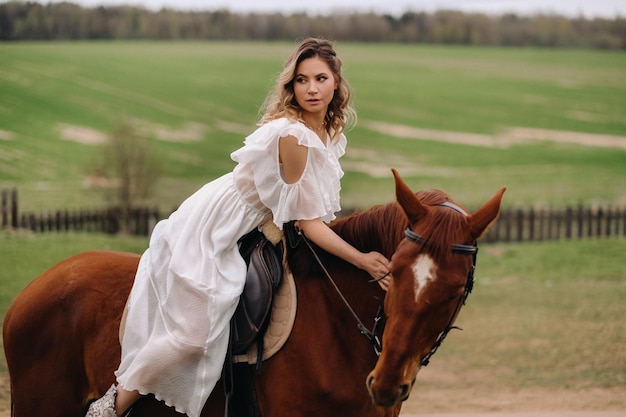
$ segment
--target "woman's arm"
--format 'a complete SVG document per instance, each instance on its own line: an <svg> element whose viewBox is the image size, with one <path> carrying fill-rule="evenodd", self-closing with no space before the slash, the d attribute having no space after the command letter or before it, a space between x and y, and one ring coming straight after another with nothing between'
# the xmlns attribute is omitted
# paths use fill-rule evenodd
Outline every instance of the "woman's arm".
<svg viewBox="0 0 626 417"><path fill-rule="evenodd" d="M361 269L365 270L375 279L383 278L379 282L381 287L386 290L390 281L388 276L389 268L389 261L382 254L373 251L368 253L362 252L355 248L344 240L325 224L320 218L310 220L300 220L296 223L296 227L302 230L306 236L321 248L334 255L339 257Z"/></svg>
<svg viewBox="0 0 626 417"><path fill-rule="evenodd" d="M389 268L389 262L382 254L375 252L363 253L352 246L340 237L319 218L311 220L299 220L296 226L302 230L306 236L323 249L332 254L339 257L361 269L367 272L376 279L386 276L378 282L381 287L386 290L390 281L388 276ZM297 139L291 135L279 139L279 150L280 160L283 165L283 178L286 183L294 183L299 180L306 166L308 152L308 148L298 144Z"/></svg>
<svg viewBox="0 0 626 417"><path fill-rule="evenodd" d="M308 155L308 147L298 144L298 139L290 135L279 139L279 158L283 168L283 179L286 183L291 184L296 183L302 175L306 166Z"/></svg>

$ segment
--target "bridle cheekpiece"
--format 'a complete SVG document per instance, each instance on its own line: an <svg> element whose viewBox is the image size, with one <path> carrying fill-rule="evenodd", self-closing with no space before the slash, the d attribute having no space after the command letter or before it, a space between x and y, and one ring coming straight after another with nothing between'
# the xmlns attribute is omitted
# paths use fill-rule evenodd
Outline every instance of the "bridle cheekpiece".
<svg viewBox="0 0 626 417"><path fill-rule="evenodd" d="M462 330L461 328L453 324L461 308L465 303L469 295L473 289L475 279L474 272L476 265L476 260L478 251L478 247L473 245L457 244L452 244L450 249L453 253L463 255L472 255L472 265L467 276L464 292L461 296L454 312L448 324L438 337L430 351L420 360L420 366L424 367L428 365L431 358L441 345L451 330L455 329ZM405 231L405 238L412 242L420 245L425 244L427 240L419 234L415 232L408 227ZM446 201L437 205L449 207L466 216L469 215L461 207L451 202Z"/></svg>

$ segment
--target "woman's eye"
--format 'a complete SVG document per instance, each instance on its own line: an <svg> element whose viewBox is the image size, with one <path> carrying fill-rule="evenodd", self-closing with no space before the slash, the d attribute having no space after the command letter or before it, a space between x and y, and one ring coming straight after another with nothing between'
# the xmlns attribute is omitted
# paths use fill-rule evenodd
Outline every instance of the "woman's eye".
<svg viewBox="0 0 626 417"><path fill-rule="evenodd" d="M325 76L320 76L316 79L319 81L324 81L328 78Z"/></svg>

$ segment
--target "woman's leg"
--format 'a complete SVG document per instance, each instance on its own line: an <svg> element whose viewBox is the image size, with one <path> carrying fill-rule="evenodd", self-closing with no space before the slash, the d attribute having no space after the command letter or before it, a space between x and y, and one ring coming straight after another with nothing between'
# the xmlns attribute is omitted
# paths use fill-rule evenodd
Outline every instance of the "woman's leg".
<svg viewBox="0 0 626 417"><path fill-rule="evenodd" d="M140 397L141 399L141 394L137 391L127 391L119 385L117 387L117 393L115 403L115 407L117 416L122 416Z"/></svg>
<svg viewBox="0 0 626 417"><path fill-rule="evenodd" d="M123 415L141 396L138 391L128 391L117 385L112 385L103 397L91 403L86 414L86 417L119 417Z"/></svg>

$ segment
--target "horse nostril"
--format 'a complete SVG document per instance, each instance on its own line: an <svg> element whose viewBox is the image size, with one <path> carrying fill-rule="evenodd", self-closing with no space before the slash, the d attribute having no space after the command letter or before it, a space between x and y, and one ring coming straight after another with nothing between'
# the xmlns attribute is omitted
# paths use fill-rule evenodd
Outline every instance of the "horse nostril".
<svg viewBox="0 0 626 417"><path fill-rule="evenodd" d="M375 377L374 376L370 374L367 379L366 384L368 388L371 388L375 379Z"/></svg>
<svg viewBox="0 0 626 417"><path fill-rule="evenodd" d="M400 386L400 400L403 401L407 399L409 395L410 391L410 386L409 384L405 384Z"/></svg>

